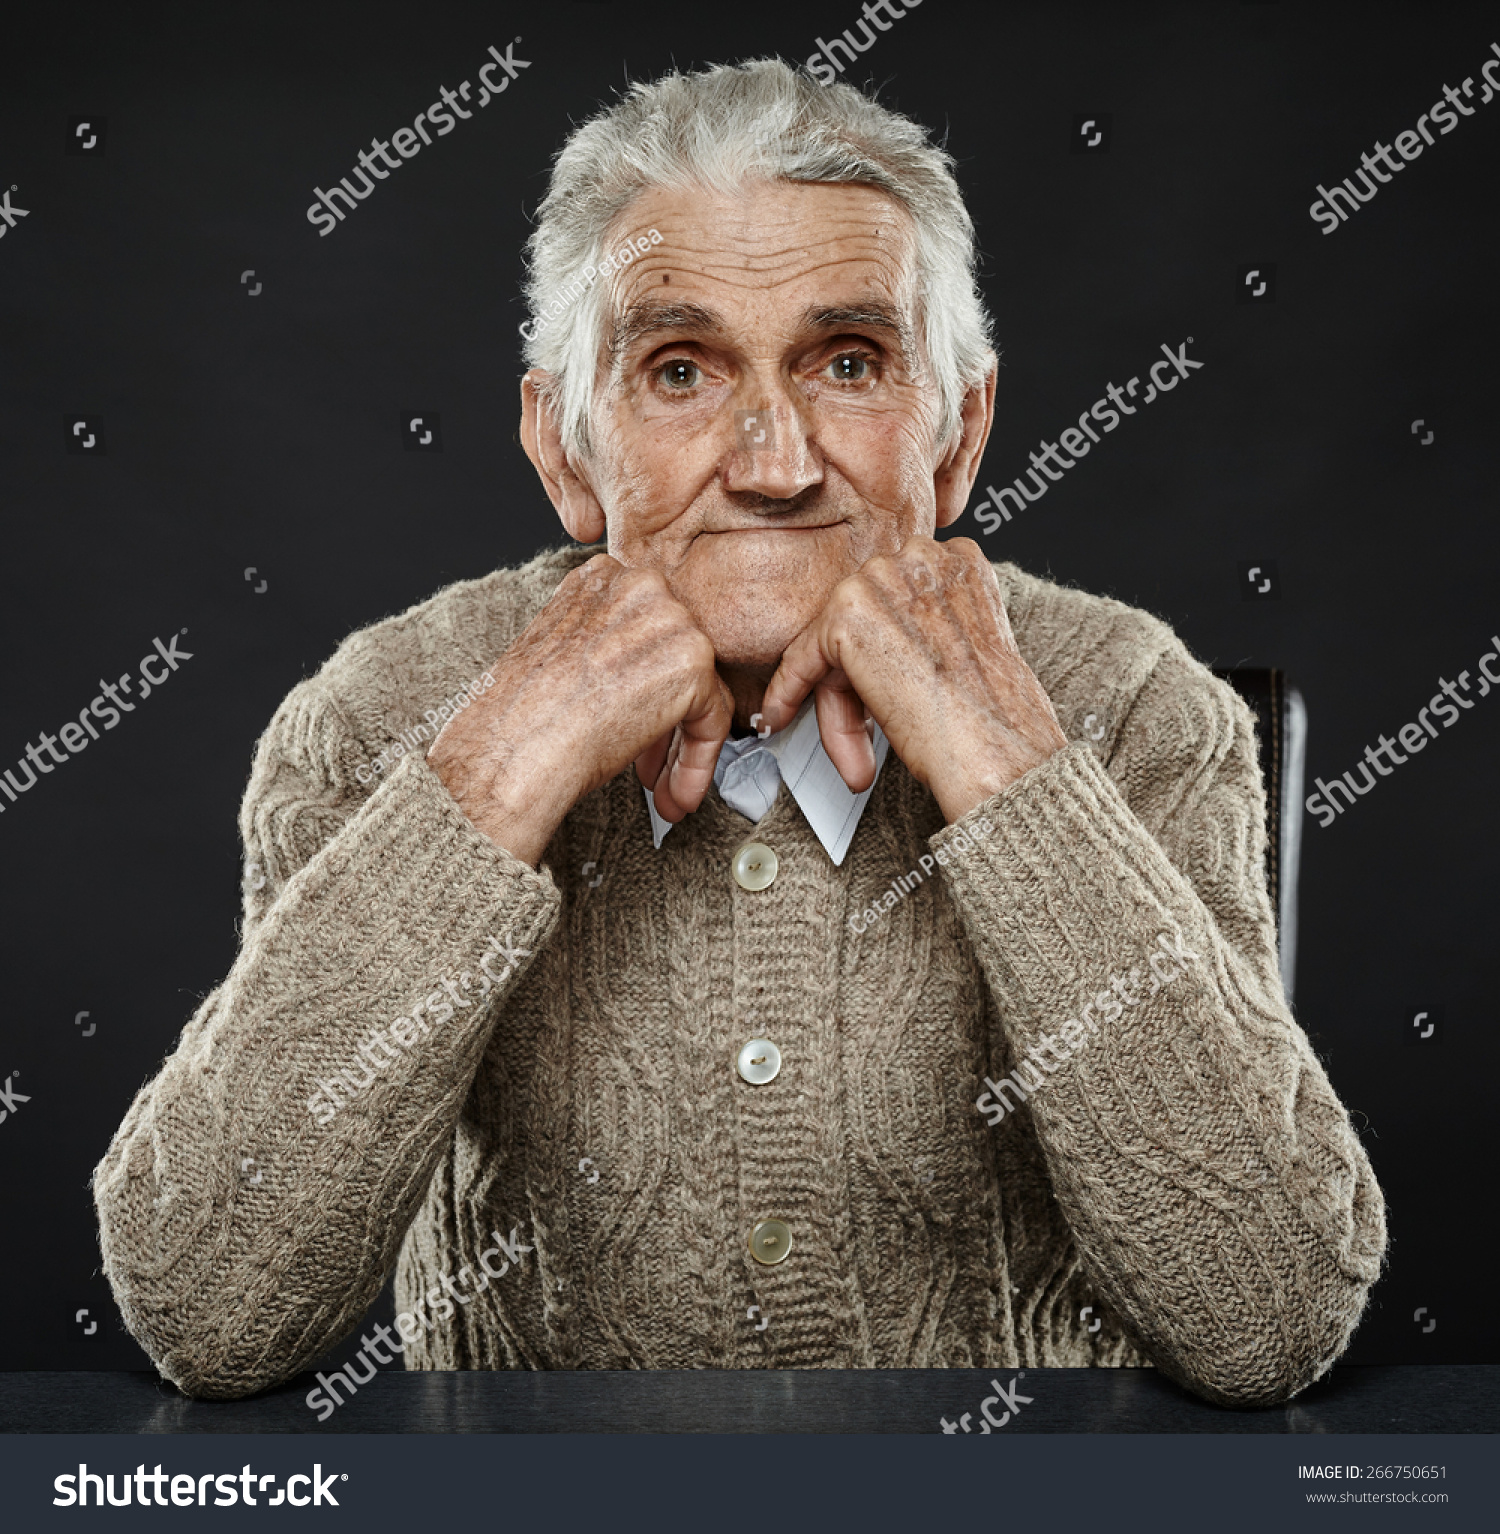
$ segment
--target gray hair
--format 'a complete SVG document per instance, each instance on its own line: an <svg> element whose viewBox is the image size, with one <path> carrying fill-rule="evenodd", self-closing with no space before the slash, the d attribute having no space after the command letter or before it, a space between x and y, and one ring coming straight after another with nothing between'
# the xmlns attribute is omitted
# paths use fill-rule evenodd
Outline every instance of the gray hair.
<svg viewBox="0 0 1500 1534"><path fill-rule="evenodd" d="M703 187L732 196L750 179L867 185L889 194L907 208L915 225L917 331L940 394L939 441L946 441L957 425L964 393L983 381L992 360L989 318L976 287L974 229L952 171L954 160L917 124L843 83L820 86L779 59L766 58L633 84L621 100L576 128L559 152L527 248L526 298L536 319L523 334L525 362L555 375L547 393L568 451L590 452L589 420L598 365L607 332L606 284L594 278L615 266L610 232L640 194L652 186L686 190Z"/></svg>

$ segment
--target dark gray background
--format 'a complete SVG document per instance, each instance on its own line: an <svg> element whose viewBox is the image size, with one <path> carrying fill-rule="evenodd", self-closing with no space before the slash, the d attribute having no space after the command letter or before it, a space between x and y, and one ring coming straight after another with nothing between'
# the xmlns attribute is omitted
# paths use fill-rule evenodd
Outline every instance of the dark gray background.
<svg viewBox="0 0 1500 1534"><path fill-rule="evenodd" d="M193 660L117 728L0 814L0 1073L31 1098L0 1125L0 1207L9 1258L0 1277L0 1369L140 1366L101 1277L88 1178L124 1111L235 954L241 868L234 820L254 741L282 696L353 629L557 540L561 531L516 441L520 249L562 137L627 78L772 52L798 62L859 17L857 0L707 6L552 2L544 5L67 5L47 23L13 13L0 66L0 184L28 214L0 243L0 769L182 626ZM1478 108L1329 237L1307 214L1317 182L1337 182L1483 63L1500 30L1494 5L985 5L926 0L859 60L885 101L945 133L979 230L1002 360L996 425L981 479L1003 483L1103 393L1191 334L1202 371L1112 433L1039 503L981 542L989 554L1156 611L1211 665L1283 666L1308 700L1310 773L1332 777L1405 722L1500 633L1493 514L1499 101ZM1349 1361L1493 1362L1497 1331L1483 1282L1495 1160L1484 1113L1493 1075L1497 699L1484 701L1327 830L1307 822L1297 1012L1361 1129L1391 1207L1392 1259ZM530 66L504 96L402 167L326 239L304 217L313 192L516 36ZM441 412L443 453L404 452L397 421L407 408ZM105 456L64 453L66 412L104 417ZM1282 600L1242 601L1238 564L1276 560ZM63 154L70 117L107 117L104 157ZM1077 114L1113 114L1108 154L1069 152ZM1411 1008L1444 1008L1441 1043L1406 1047L1403 1018ZM1237 303L1240 268L1276 262L1275 302Z"/></svg>

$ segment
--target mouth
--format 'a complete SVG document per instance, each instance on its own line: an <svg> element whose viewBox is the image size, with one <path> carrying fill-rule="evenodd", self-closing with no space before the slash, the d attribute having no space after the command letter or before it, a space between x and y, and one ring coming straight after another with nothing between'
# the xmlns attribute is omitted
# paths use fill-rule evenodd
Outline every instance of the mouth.
<svg viewBox="0 0 1500 1534"><path fill-rule="evenodd" d="M705 535L720 535L740 533L756 534L777 533L811 533L827 530L844 524L846 519L838 519L828 522L812 524L791 524L759 523L738 527L711 529L705 529Z"/></svg>

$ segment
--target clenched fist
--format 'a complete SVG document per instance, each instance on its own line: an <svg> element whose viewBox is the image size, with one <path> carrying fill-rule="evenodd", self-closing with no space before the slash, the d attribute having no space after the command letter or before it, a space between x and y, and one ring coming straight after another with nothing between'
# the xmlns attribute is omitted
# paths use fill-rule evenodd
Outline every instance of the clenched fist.
<svg viewBox="0 0 1500 1534"><path fill-rule="evenodd" d="M716 669L713 646L655 570L627 568L603 553L571 572L536 618L490 669L496 682L475 704L449 721L428 751L428 761L475 827L533 867L573 803L634 762L661 815L675 822L702 803L732 721L732 697Z"/></svg>
<svg viewBox="0 0 1500 1534"><path fill-rule="evenodd" d="M859 793L873 781L876 766L864 719L873 716L910 772L929 787L950 824L1067 744L1049 697L1016 647L993 570L973 540L914 537L897 554L876 556L836 586L821 614L789 644L766 690L761 714L773 730L786 727L809 692L815 693L819 729L825 750L851 789Z"/></svg>

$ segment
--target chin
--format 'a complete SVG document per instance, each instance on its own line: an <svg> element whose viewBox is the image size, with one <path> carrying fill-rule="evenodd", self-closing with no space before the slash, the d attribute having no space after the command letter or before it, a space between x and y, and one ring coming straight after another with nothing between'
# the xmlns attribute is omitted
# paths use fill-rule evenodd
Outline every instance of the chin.
<svg viewBox="0 0 1500 1534"><path fill-rule="evenodd" d="M800 580L783 581L748 578L736 571L733 576L702 583L674 583L674 592L713 645L719 665L774 670L788 644L818 615L827 599L821 584L817 590L810 590L804 571Z"/></svg>
<svg viewBox="0 0 1500 1534"><path fill-rule="evenodd" d="M789 643L820 614L838 582L861 563L845 545L849 529L843 524L825 531L736 534L697 540L690 558L669 577L672 590L713 643L720 666L774 670Z"/></svg>
<svg viewBox="0 0 1500 1534"><path fill-rule="evenodd" d="M714 647L719 666L774 670L787 646L812 618L796 614L779 615L768 622L766 615L760 615L757 621L749 621L749 614L736 613L727 615L720 614L716 621L704 615L695 615Z"/></svg>
<svg viewBox="0 0 1500 1534"><path fill-rule="evenodd" d="M765 671L768 675L776 669L787 646L797 631L793 630L784 636L759 640L738 636L730 641L708 632L714 646L719 668L730 667L754 671Z"/></svg>

